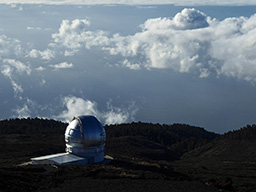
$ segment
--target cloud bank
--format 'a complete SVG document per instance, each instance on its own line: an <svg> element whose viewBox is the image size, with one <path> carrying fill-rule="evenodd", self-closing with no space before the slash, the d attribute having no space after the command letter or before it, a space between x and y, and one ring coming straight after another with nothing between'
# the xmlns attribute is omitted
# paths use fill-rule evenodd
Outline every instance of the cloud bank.
<svg viewBox="0 0 256 192"><path fill-rule="evenodd" d="M122 123L127 122L133 119L138 109L136 107L133 102L129 107L125 108L127 109L123 109L116 107L114 107L109 101L107 104L107 111L100 111L97 106L97 103L93 101L83 99L83 98L72 96L67 96L63 98L63 105L66 109L59 115L55 117L55 118L69 122L74 116L85 115L91 115L95 116L99 119L106 124L118 124Z"/></svg>
<svg viewBox="0 0 256 192"><path fill-rule="evenodd" d="M119 61L120 66L126 67L133 70L150 69L171 69L177 72L184 73L192 73L201 78L207 78L212 74L218 77L222 75L252 82L256 82L256 14L249 17L227 18L221 21L209 17L205 14L193 8L189 9L186 8L172 18L159 18L149 19L141 25L141 31L133 35L123 36L119 34L110 35L105 31L91 31L87 29L89 22L88 20L77 20L70 21L64 20L61 25L58 33L53 34L52 37L56 45L65 47L71 50L78 50L82 48L90 49L92 47L96 47L111 55L118 55L123 59Z"/></svg>
<svg viewBox="0 0 256 192"><path fill-rule="evenodd" d="M60 5L64 4L79 5L89 5L106 4L104 5L113 4L117 4L138 5L155 5L166 4L183 5L187 5L185 6L192 5L256 5L256 4L255 0L246 0L248 1L240 0L231 0L233 1L227 0L141 0L137 1L131 0L124 0L120 1L116 0L75 0L77 1L71 0L60 0L62 1L56 0L11 0L13 1L5 0L1 0L0 3L9 4L41 4Z"/></svg>

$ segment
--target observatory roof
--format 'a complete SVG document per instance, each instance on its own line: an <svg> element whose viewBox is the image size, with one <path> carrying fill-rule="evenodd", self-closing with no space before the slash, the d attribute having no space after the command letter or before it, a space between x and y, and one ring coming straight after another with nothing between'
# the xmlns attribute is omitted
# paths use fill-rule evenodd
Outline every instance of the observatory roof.
<svg viewBox="0 0 256 192"><path fill-rule="evenodd" d="M85 147L99 146L104 144L106 140L106 135L104 127L101 124L94 116L77 116L79 117L74 117L70 124L68 126L65 133L66 143L73 146L78 145L82 145Z"/></svg>

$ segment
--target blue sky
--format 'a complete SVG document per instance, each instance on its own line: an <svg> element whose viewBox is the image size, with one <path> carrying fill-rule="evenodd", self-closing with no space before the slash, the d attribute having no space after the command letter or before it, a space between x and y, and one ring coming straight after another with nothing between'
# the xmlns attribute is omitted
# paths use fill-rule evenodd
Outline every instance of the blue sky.
<svg viewBox="0 0 256 192"><path fill-rule="evenodd" d="M256 69L256 28L255 1L248 1L246 6L237 0L227 4L223 1L198 1L172 1L170 5L163 1L142 1L138 4L131 1L122 1L123 5L113 5L117 2L111 1L104 5L91 5L89 1L78 1L78 5L70 1L32 1L22 1L0 1L0 45L0 100L1 110L0 119L31 117L40 117L68 121L74 116L84 114L96 115L102 122L107 124L140 121L158 123L184 123L203 127L208 130L221 133L255 123Z"/></svg>

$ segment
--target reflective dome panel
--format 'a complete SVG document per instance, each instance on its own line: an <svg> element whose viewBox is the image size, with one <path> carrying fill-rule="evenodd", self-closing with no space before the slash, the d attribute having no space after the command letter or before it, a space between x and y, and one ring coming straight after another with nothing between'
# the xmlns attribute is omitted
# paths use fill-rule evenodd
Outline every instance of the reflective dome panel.
<svg viewBox="0 0 256 192"><path fill-rule="evenodd" d="M67 127L65 132L66 150L69 153L75 154L79 156L88 157L92 158L94 162L98 161L98 162L103 158L104 161L104 155L106 136L105 130L101 123L93 116L77 116L79 117L74 117L73 119Z"/></svg>

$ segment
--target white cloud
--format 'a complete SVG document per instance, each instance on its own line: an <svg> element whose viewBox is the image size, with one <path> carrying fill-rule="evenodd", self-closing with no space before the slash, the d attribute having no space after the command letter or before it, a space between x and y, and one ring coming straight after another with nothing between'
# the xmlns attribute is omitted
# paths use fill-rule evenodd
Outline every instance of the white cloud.
<svg viewBox="0 0 256 192"><path fill-rule="evenodd" d="M63 21L58 34L54 34L53 37L56 43L72 50L73 49L77 51L80 47L85 47L89 49L92 46L96 46L107 52L111 55L122 55L121 65L134 70L146 68L147 69L155 68L164 69L169 68L175 71L183 73L188 73L192 72L201 78L205 78L212 74L218 75L223 75L254 82L256 81L256 14L248 18L244 17L232 18L228 18L222 21L218 21L207 16L203 13L193 8L191 9L184 9L173 18L159 18L147 20L141 27L142 31L138 32L133 35L123 36L115 33L112 37L103 31L88 31L85 24L78 28L72 27L76 22L78 26L85 20Z"/></svg>
<svg viewBox="0 0 256 192"><path fill-rule="evenodd" d="M92 115L97 116L98 112L99 113L97 109L97 104L94 102L80 98L72 96L68 97L65 97L63 100L63 105L68 109L64 111L62 111L64 112L56 117L64 120L67 121L71 120L74 116L85 115Z"/></svg>
<svg viewBox="0 0 256 192"><path fill-rule="evenodd" d="M55 56L55 52L53 50L47 49L43 51L38 50L34 49L33 49L29 52L29 56L32 58L37 58L39 57L44 60L50 60L54 58Z"/></svg>
<svg viewBox="0 0 256 192"><path fill-rule="evenodd" d="M140 65L136 63L132 63L126 59L123 61L122 60L121 66L123 66L133 70L140 70L141 69Z"/></svg>
<svg viewBox="0 0 256 192"><path fill-rule="evenodd" d="M103 117L105 118L105 124L119 124L124 123L128 121L129 114L126 112L122 112L121 109L117 111L110 111L106 113Z"/></svg>
<svg viewBox="0 0 256 192"><path fill-rule="evenodd" d="M177 13L173 19L165 18L161 18L149 19L141 26L143 30L151 30L149 31L158 30L162 30L175 29L179 30L194 29L207 27L209 26L210 18L205 15L205 14L193 8L189 9L185 8L181 12Z"/></svg>
<svg viewBox="0 0 256 192"><path fill-rule="evenodd" d="M208 27L209 25L209 23L207 21L207 16L203 13L193 8L189 9L184 9L179 13L177 13L173 19L173 23L176 28L179 29L194 29Z"/></svg>
<svg viewBox="0 0 256 192"><path fill-rule="evenodd" d="M4 59L3 62L4 63L3 68L7 70L4 70L4 75L8 76L9 77L11 76L14 71L19 74L24 73L24 72L28 74L30 74L31 70L30 67L19 61L18 61L11 59Z"/></svg>
<svg viewBox="0 0 256 192"><path fill-rule="evenodd" d="M21 43L20 41L16 39L10 38L4 35L0 35L0 58L3 58L14 54L15 55L17 56L21 54L22 52Z"/></svg>
<svg viewBox="0 0 256 192"><path fill-rule="evenodd" d="M240 0L231 0L233 1L227 0L141 0L137 1L131 0L124 0L120 1L116 0L75 0L77 1L71 0L60 0L62 1L56 0L11 0L13 1L7 0L1 0L0 2L6 4L50 4L59 5L63 4L82 5L92 5L103 4L107 5L108 4L118 4L139 5L153 5L164 4L185 5L236 5L256 5L256 4L255 0L246 0L248 1Z"/></svg>
<svg viewBox="0 0 256 192"><path fill-rule="evenodd" d="M64 56L69 57L69 56L73 56L79 51L77 50L65 50L64 55Z"/></svg>
<svg viewBox="0 0 256 192"><path fill-rule="evenodd" d="M47 28L35 27L29 26L28 25L27 30L32 30L41 31L42 30L46 31L50 31L53 29L51 28Z"/></svg>
<svg viewBox="0 0 256 192"><path fill-rule="evenodd" d="M206 68L201 68L199 70L200 72L200 76L198 77L202 78L206 78L210 75L210 71Z"/></svg>
<svg viewBox="0 0 256 192"><path fill-rule="evenodd" d="M30 114L31 112L28 105L26 104L25 104L21 107L19 107L14 110L13 110L19 119L20 118L25 118L30 117Z"/></svg>
<svg viewBox="0 0 256 192"><path fill-rule="evenodd" d="M46 69L44 67L40 66L34 70L40 71L44 71Z"/></svg>
<svg viewBox="0 0 256 192"><path fill-rule="evenodd" d="M37 112L37 108L40 109L42 109L42 105L41 107L39 104L32 100L28 98L20 98L20 101L24 104L20 106L15 107L17 108L12 110L13 111L15 115L14 117L23 118L31 117L34 113L34 116Z"/></svg>
<svg viewBox="0 0 256 192"><path fill-rule="evenodd" d="M24 74L24 73L28 75L31 73L31 70L29 66L19 61L18 61L11 59L4 59L3 62L3 64L1 68L1 73L10 80L13 87L15 93L22 93L23 91L22 87L17 82L17 76Z"/></svg>
<svg viewBox="0 0 256 192"><path fill-rule="evenodd" d="M42 30L42 28L38 27L33 27L29 26L28 25L27 30Z"/></svg>
<svg viewBox="0 0 256 192"><path fill-rule="evenodd" d="M127 122L134 119L135 114L137 113L138 109L135 105L135 103L130 103L130 105L124 109L119 108L112 105L112 100L110 100L107 104L107 112L104 112L100 115L102 116L101 119L104 118L105 124L119 124Z"/></svg>
<svg viewBox="0 0 256 192"><path fill-rule="evenodd" d="M74 67L73 66L73 64L71 63L65 62L63 62L58 64L52 65L48 65L51 67L57 70L60 69L66 69Z"/></svg>
<svg viewBox="0 0 256 192"><path fill-rule="evenodd" d="M24 106L16 109L14 111L17 115L18 118L26 118L30 116L30 111L27 105L25 103Z"/></svg>
<svg viewBox="0 0 256 192"><path fill-rule="evenodd" d="M107 102L107 110L106 112L98 110L97 104L96 102L73 96L68 96L63 98L63 104L67 109L63 111L60 115L56 116L55 118L67 121L70 121L74 116L85 115L92 115L97 117L98 119L106 124L118 124L126 122L134 117L135 113L137 112L137 108L135 107L134 103L129 107L123 110L121 108L115 107L112 106L111 102Z"/></svg>
<svg viewBox="0 0 256 192"><path fill-rule="evenodd" d="M83 47L85 47L89 49L91 46L103 46L107 44L109 40L105 32L101 31L87 31L87 28L90 24L90 22L86 19L81 20L77 19L71 22L68 20L63 20L59 29L59 32L52 35L53 40L54 39L55 43L58 43L70 49L77 49Z"/></svg>

